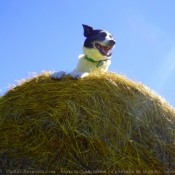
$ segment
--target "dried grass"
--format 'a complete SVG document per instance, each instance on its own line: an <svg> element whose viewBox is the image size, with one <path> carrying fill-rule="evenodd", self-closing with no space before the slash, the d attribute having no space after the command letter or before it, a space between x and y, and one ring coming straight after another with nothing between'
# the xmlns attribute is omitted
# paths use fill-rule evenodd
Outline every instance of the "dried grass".
<svg viewBox="0 0 175 175"><path fill-rule="evenodd" d="M12 170L17 169L21 170L25 169L34 170L53 170L58 172L69 171L87 171L92 172L100 170L117 172L134 171L138 170L142 172L153 171L163 172L175 169L175 110L162 98L140 83L136 83L121 75L110 73L92 74L88 77L78 80L74 80L69 77L65 77L59 81L50 79L50 73L45 72L41 75L34 77L23 82L7 92L0 100L0 166L2 170L10 169Z"/></svg>

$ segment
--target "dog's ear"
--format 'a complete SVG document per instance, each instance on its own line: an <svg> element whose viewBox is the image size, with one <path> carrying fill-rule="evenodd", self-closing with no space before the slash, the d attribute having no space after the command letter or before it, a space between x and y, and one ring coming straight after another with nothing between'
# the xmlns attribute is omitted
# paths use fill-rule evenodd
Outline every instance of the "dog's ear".
<svg viewBox="0 0 175 175"><path fill-rule="evenodd" d="M84 36L87 37L91 35L93 30L93 27L86 25L82 24L84 29Z"/></svg>

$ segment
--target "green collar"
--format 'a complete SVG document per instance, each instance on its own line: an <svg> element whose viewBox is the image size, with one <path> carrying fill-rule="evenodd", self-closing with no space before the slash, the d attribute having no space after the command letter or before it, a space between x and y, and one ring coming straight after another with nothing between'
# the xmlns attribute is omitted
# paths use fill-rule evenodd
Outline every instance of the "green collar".
<svg viewBox="0 0 175 175"><path fill-rule="evenodd" d="M90 58L86 55L85 54L85 59L86 59L91 62L96 63L97 63L96 67L98 68L102 66L104 61L110 60L108 59L96 61L91 58Z"/></svg>

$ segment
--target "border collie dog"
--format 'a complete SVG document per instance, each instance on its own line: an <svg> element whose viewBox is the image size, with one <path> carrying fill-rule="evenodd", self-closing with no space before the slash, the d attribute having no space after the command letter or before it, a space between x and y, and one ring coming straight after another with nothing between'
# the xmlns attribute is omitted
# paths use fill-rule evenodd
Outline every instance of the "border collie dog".
<svg viewBox="0 0 175 175"><path fill-rule="evenodd" d="M77 79L82 78L88 76L90 72L98 71L105 72L107 71L109 66L111 63L110 59L112 54L111 51L114 47L115 43L115 38L110 33L105 30L94 30L92 26L83 25L84 31L84 35L86 38L84 42L83 49L84 54L79 56L79 60L76 68L70 73L68 75L74 79ZM51 75L52 80L53 79L60 79L67 74L63 71L59 71L61 72L56 72Z"/></svg>

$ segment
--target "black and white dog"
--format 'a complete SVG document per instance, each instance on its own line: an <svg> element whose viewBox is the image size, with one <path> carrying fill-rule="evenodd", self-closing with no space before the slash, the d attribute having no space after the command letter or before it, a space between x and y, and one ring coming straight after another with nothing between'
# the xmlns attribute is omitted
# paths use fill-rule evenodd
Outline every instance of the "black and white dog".
<svg viewBox="0 0 175 175"><path fill-rule="evenodd" d="M104 30L95 30L91 27L86 25L83 25L84 31L84 35L86 38L84 42L83 49L84 54L79 56L79 60L78 64L76 68L73 72L69 73L68 75L75 79L82 78L88 76L90 72L99 71L105 72L109 69L108 68L111 63L110 58L112 54L111 51L114 47L115 43L115 38L108 32ZM53 79L61 79L66 73L62 71L58 72L56 72L51 75L52 80Z"/></svg>

